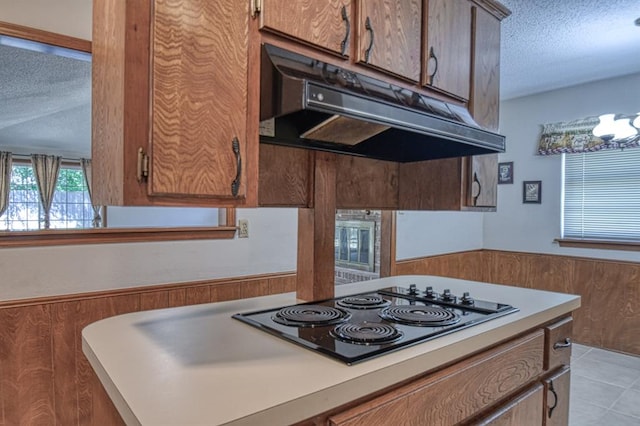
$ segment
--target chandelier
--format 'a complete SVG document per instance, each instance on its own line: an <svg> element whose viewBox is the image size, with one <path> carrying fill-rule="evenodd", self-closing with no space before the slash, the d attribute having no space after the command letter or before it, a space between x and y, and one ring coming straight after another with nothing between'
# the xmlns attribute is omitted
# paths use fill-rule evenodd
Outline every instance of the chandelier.
<svg viewBox="0 0 640 426"><path fill-rule="evenodd" d="M607 114L599 115L599 123L592 131L593 135L603 140L607 143L612 142L622 146L638 138L640 131L640 113L635 115Z"/></svg>

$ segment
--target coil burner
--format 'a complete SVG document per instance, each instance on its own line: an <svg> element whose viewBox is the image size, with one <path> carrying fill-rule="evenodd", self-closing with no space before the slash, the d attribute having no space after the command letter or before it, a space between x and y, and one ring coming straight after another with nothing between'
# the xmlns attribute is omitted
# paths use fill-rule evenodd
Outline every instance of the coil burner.
<svg viewBox="0 0 640 426"><path fill-rule="evenodd" d="M446 335L518 311L514 306L471 296L466 289L454 292L447 288L437 289L432 286L421 287L408 281L406 287L389 287L347 295L336 298L293 305L276 307L251 312L234 314L234 318L273 335L311 350L344 362L349 365Z"/></svg>
<svg viewBox="0 0 640 426"><path fill-rule="evenodd" d="M405 305L401 306L391 306L384 309L378 315L385 320L402 324L427 327L440 326L445 326L455 324L460 321L460 317L455 313L442 307L434 306L424 306Z"/></svg>
<svg viewBox="0 0 640 426"><path fill-rule="evenodd" d="M286 307L281 309L272 316L272 320L283 325L298 327L314 327L332 325L347 321L352 315L342 309L320 305L297 305Z"/></svg>
<svg viewBox="0 0 640 426"><path fill-rule="evenodd" d="M377 309L386 307L390 305L390 302L379 296L371 294L367 295L359 295L347 297L341 299L337 301L337 305L345 308L356 309Z"/></svg>
<svg viewBox="0 0 640 426"><path fill-rule="evenodd" d="M377 345L394 342L402 337L404 334L391 325L382 323L367 322L361 323L345 323L337 326L329 333L334 337L344 342L362 345Z"/></svg>

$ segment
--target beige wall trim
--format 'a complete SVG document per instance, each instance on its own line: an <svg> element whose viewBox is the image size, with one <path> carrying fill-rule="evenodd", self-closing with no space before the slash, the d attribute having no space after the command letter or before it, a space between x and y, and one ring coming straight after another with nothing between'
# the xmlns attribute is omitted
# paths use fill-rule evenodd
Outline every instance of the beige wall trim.
<svg viewBox="0 0 640 426"><path fill-rule="evenodd" d="M91 41L46 31L10 23L0 21L0 34L28 40L85 52L91 53L92 47Z"/></svg>

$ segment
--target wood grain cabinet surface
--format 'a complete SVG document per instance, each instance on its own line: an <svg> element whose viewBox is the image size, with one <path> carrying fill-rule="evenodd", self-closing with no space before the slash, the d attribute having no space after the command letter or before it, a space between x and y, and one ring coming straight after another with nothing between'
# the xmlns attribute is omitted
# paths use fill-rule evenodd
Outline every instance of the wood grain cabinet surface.
<svg viewBox="0 0 640 426"><path fill-rule="evenodd" d="M471 67L471 5L468 0L426 0L425 18L426 26L424 33L424 56L426 63L423 69L423 84L464 100L469 98Z"/></svg>
<svg viewBox="0 0 640 426"><path fill-rule="evenodd" d="M498 131L499 123L500 46L500 20L475 4L472 8L472 32L471 81L469 108L476 122L487 130ZM468 206L475 207L497 207L497 200L498 154L489 154L471 157L467 160L468 186L468 194L465 201Z"/></svg>
<svg viewBox="0 0 640 426"><path fill-rule="evenodd" d="M260 26L262 30L272 31L278 34L345 56L349 56L350 40L354 26L352 15L351 0L262 0L262 7L260 13Z"/></svg>
<svg viewBox="0 0 640 426"><path fill-rule="evenodd" d="M248 171L257 164L257 141L248 132L249 99L247 82L249 70L249 2L190 0L142 0L134 2L124 2L117 0L95 0L94 5L93 59L93 131L92 150L94 182L101 182L95 189L96 202L106 205L146 205L153 204L186 205L244 205L247 201Z"/></svg>
<svg viewBox="0 0 640 426"><path fill-rule="evenodd" d="M564 426L568 425L569 415L570 391L570 368L565 367L543 381L545 391L544 400L544 410L543 417L545 426Z"/></svg>
<svg viewBox="0 0 640 426"><path fill-rule="evenodd" d="M470 358L441 371L408 384L372 400L330 417L328 423L333 426L412 425L453 425L467 420L505 399L536 380L543 370L543 333L539 330L530 334ZM542 408L538 404L538 412Z"/></svg>
<svg viewBox="0 0 640 426"><path fill-rule="evenodd" d="M536 384L503 405L487 416L467 423L465 424L476 426L540 426L543 422L543 410L541 410L543 403L544 388L542 384L536 382Z"/></svg>
<svg viewBox="0 0 640 426"><path fill-rule="evenodd" d="M418 82L420 78L421 60L420 54L422 21L422 0L359 0L358 5L357 59L359 63L396 75L414 82Z"/></svg>

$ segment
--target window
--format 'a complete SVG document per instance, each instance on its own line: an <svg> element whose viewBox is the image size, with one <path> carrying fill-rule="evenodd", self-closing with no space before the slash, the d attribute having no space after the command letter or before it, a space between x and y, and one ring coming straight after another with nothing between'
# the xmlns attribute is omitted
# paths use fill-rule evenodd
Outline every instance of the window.
<svg viewBox="0 0 640 426"><path fill-rule="evenodd" d="M335 246L335 253L336 265L349 268L367 271L374 271L375 264L374 263L375 221L336 221Z"/></svg>
<svg viewBox="0 0 640 426"><path fill-rule="evenodd" d="M88 228L92 227L93 212L81 167L67 166L63 165L60 169L54 199L52 203L50 227L61 229ZM7 211L0 218L0 225L3 230L38 230L43 228L43 221L44 213L40 202L37 185L31 165L18 163L12 166L9 200Z"/></svg>
<svg viewBox="0 0 640 426"><path fill-rule="evenodd" d="M563 180L563 209L562 238L580 238L598 240L623 240L640 241L640 148L623 150L607 150L576 154L563 154L564 173Z"/></svg>

